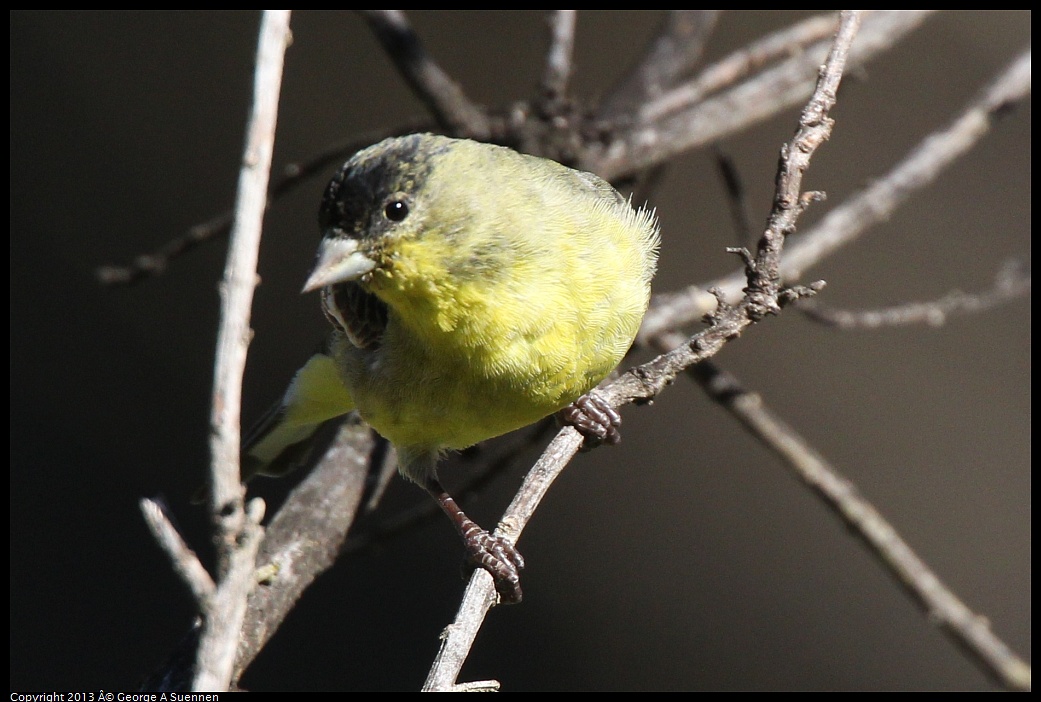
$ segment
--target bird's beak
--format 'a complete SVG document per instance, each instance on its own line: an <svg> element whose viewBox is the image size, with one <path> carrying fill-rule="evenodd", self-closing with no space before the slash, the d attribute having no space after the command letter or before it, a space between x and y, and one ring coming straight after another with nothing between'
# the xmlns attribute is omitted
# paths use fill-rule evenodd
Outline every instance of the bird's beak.
<svg viewBox="0 0 1041 702"><path fill-rule="evenodd" d="M325 236L320 244L315 265L301 293L306 293L325 286L355 280L374 269L377 264L367 254L359 249L359 241L355 239Z"/></svg>

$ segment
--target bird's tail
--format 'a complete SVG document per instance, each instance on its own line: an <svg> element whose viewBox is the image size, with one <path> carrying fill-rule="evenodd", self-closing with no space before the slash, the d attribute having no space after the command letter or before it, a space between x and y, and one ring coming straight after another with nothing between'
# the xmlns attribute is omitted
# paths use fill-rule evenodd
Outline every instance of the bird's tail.
<svg viewBox="0 0 1041 702"><path fill-rule="evenodd" d="M324 422L343 415L354 409L354 403L341 380L332 357L323 351L313 355L294 377L282 399L267 412L247 434L243 442L242 457L243 480L247 480L255 475L280 476L290 472L306 460L309 453L309 440Z"/></svg>
<svg viewBox="0 0 1041 702"><path fill-rule="evenodd" d="M332 357L323 351L312 356L293 378L282 399L270 408L244 437L241 454L241 470L243 482L259 475L280 477L308 462L315 443L314 438L323 423L354 410L354 403L341 381ZM206 501L207 489L204 485L192 497L192 502L201 503Z"/></svg>

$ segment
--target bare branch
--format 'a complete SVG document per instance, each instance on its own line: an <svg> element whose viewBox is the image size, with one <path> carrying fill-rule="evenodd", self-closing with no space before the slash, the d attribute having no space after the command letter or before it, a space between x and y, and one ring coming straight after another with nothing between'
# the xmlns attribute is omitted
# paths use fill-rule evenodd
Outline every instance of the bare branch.
<svg viewBox="0 0 1041 702"><path fill-rule="evenodd" d="M252 586L256 552L260 542L263 503L257 499L244 506L244 491L239 475L241 385L250 333L250 309L257 276L257 258L271 162L284 57L290 39L288 11L265 11L261 24L254 83L254 101L247 129L247 138L240 175L234 227L232 231L226 268L221 286L221 320L217 344L211 424L212 481L210 503L217 532L215 538L219 561L218 584L206 612L196 663L195 690L218 691L228 690L239 635L246 608L246 596Z"/></svg>
<svg viewBox="0 0 1041 702"><path fill-rule="evenodd" d="M726 190L737 242L743 246L749 245L752 240L752 233L751 214L745 193L744 187L736 166L727 153L717 144L713 148L716 164Z"/></svg>
<svg viewBox="0 0 1041 702"><path fill-rule="evenodd" d="M370 509L371 498L381 490L387 479L396 471L392 455L383 456L378 449L388 445L377 441L372 430L353 417L338 427L329 447L320 453L321 459L293 491L266 529L257 559L258 566L271 568L275 575L250 592L247 612L236 660L233 681L237 681L263 648L309 585L344 553L388 537L407 526L440 513L432 501L424 501L418 510L404 514L384 524L377 534L348 540L347 535L360 510ZM553 419L541 423L507 450L490 460L486 471L457 492L461 496L474 493L518 459L518 446L530 446L543 438ZM163 677L181 677L167 672Z"/></svg>
<svg viewBox="0 0 1041 702"><path fill-rule="evenodd" d="M798 195L803 175L815 150L830 135L831 121L827 114L833 103L851 43L861 21L857 11L843 11L839 30L825 65L821 67L817 87L803 111L797 133L782 151L771 222L760 243L757 258L748 258L748 294L737 307L720 307L712 326L657 359L625 373L596 393L614 408L635 400L648 400L660 392L684 369L713 355L729 340L737 337L743 329L780 309L779 263L784 237L804 209L804 199ZM445 691L454 689L459 672L486 614L496 602L494 583L489 573L479 568L472 576L455 620L442 634L439 652L423 689ZM574 427L564 427L526 477L520 490L501 520L495 533L516 543L527 522L553 482L582 445L583 439Z"/></svg>
<svg viewBox="0 0 1041 702"><path fill-rule="evenodd" d="M711 142L760 122L805 100L813 89L813 81L828 49L828 41L821 41L807 47L805 51L710 99L702 101L688 109L651 123L633 122L631 128L619 130L615 138L605 146L592 146L580 162L580 166L610 180L671 158L680 153ZM850 59L859 66L888 49L915 29L928 15L928 11L876 11L867 18Z"/></svg>
<svg viewBox="0 0 1041 702"><path fill-rule="evenodd" d="M487 613L498 601L492 576L485 569L476 569L471 577L455 619L442 633L440 648L423 688L424 691L448 691L456 689L458 675ZM582 445L583 439L576 429L567 426L559 432L527 475L521 487L495 531L496 535L508 537L515 543L539 503L555 480Z"/></svg>
<svg viewBox="0 0 1041 702"><path fill-rule="evenodd" d="M185 234L167 242L153 252L137 256L131 264L126 266L110 264L98 267L95 273L98 282L104 285L130 285L143 279L161 275L172 260L192 250L201 244L229 233L232 220L231 210L220 214L210 220L191 227Z"/></svg>
<svg viewBox="0 0 1041 702"><path fill-rule="evenodd" d="M337 560L349 529L371 488L369 477L373 470L379 470L379 460L373 461L376 444L372 431L357 421L348 421L340 426L331 446L311 472L292 492L267 528L257 559L258 565L271 567L273 578L250 591L247 613L236 657L232 680L237 681L274 634L307 587Z"/></svg>
<svg viewBox="0 0 1041 702"><path fill-rule="evenodd" d="M761 75L704 104L702 100L785 53L777 35L734 55L650 105L651 111L618 128L626 151L599 162L611 151L594 151L586 167L611 175L632 172L644 159L660 164L686 146L670 129L693 133L692 140L713 141L695 134L709 129L712 116L718 120L714 128L726 134L796 103L809 89L809 77L825 51L820 26L835 27L833 17L816 17L788 30L788 50L801 51L816 40L817 57L794 56L783 64L788 69L772 75L773 84ZM775 313L793 294L780 287L788 279L789 261L808 235L793 240L780 259L781 243L811 199L800 190L803 147L806 161L827 134L827 99L817 115L804 114L802 122L812 134L795 139L781 162L792 170L778 177L778 192L770 227L755 258L747 254L745 272L725 280L727 288L717 304L717 297L698 288L688 292L702 308L697 318L715 309L711 327L649 364L636 368L600 392L614 405L655 396L679 371L713 355L728 341L764 315ZM261 564L272 564L276 573L270 585L253 589L232 680L236 679L270 637L306 586L330 564L365 492L362 464L367 465L372 436L348 433L340 450L353 451L349 475L316 472L293 496L271 526L262 545ZM422 95L447 131L481 138L480 129L490 130L494 119L468 101L455 83L426 55L404 16L397 11L365 11L370 24L384 24L390 39L380 38L416 91ZM470 583L457 622L445 630L445 644L427 682L432 689L490 686L493 682L458 684L454 682L486 612L494 603L494 589L487 574L478 569ZM572 429L563 429L531 472L498 528L516 539L559 471L563 469L582 441ZM575 16L555 13L553 46L548 56L543 88L563 96L567 88ZM875 15L866 20L854 55L861 58L884 49L922 20L909 14L889 17L899 31L874 25ZM769 108L769 114L735 125L733 117L750 111L750 95ZM337 152L313 168L317 170L382 136L353 140L349 151ZM988 119L1012 102L1003 90L995 90ZM286 183L291 188L307 174L291 173L270 191L273 198ZM159 270L167 261L143 258L141 270ZM677 68L668 80L656 79L660 88L684 77ZM715 16L703 15L702 31L707 35ZM790 77L800 70L806 75L800 85ZM1026 58L1026 95L1029 91L1029 51ZM631 125L645 125L644 132L627 132ZM185 246L197 244L194 228ZM639 141L645 137L662 141L648 145ZM747 285L751 295L742 299L740 290ZM647 340L646 322L640 338ZM903 191L902 198L921 185ZM335 451L325 461L335 463ZM841 67L827 75L839 76ZM645 126L647 116L657 121ZM698 57L691 51L691 66ZM518 132L525 126L510 124Z"/></svg>
<svg viewBox="0 0 1041 702"><path fill-rule="evenodd" d="M933 182L939 174L967 152L989 131L995 119L1015 103L1026 98L1031 92L1031 54L1029 50L1018 57L990 83L976 100L972 101L950 126L927 137L887 174L825 215L819 223L793 239L787 249L780 271L785 280L798 280L809 268L856 239L874 225L884 221L910 196ZM735 273L710 284L656 296L642 326L639 338L644 341L662 332L699 320L715 307L715 298L706 291L713 287L722 290L727 300L732 303L740 299L744 282L743 273Z"/></svg>
<svg viewBox="0 0 1041 702"><path fill-rule="evenodd" d="M407 82L445 130L450 134L481 140L488 139L492 128L484 111L468 99L459 86L433 59L427 52L402 11L384 10L359 10L372 30Z"/></svg>
<svg viewBox="0 0 1041 702"><path fill-rule="evenodd" d="M958 158L964 155L991 130L996 118L1004 114L1015 103L1025 99L1031 93L1031 52L1027 50L1015 59L949 127L927 137L899 164L882 179L850 199L846 205L831 212L816 226L792 242L781 271L787 280L798 280L807 269L838 248L856 238L870 225L884 221L913 193L931 183Z"/></svg>
<svg viewBox="0 0 1041 702"><path fill-rule="evenodd" d="M131 285L147 278L161 275L173 260L202 244L219 239L229 233L233 217L233 211L229 210L192 227L184 234L166 243L154 252L138 256L129 266L107 265L99 267L94 274L102 285ZM339 165L348 157L362 148L390 136L427 130L433 126L430 119L410 121L393 130L382 129L369 131L325 148L301 162L287 164L281 178L269 190L267 207L271 206L276 199L294 190L300 185L333 165Z"/></svg>
<svg viewBox="0 0 1041 702"><path fill-rule="evenodd" d="M541 87L543 98L550 103L565 97L573 66L574 36L577 10L555 10L550 13L549 20L551 31L551 42L547 55Z"/></svg>
<svg viewBox="0 0 1041 702"><path fill-rule="evenodd" d="M561 159L562 155L543 150L540 141L522 137L526 123L502 127L467 100L461 90L418 46L421 56L411 70L422 76L434 75L427 88L434 94L426 102L447 103L444 107L430 106L442 129L454 134L486 139L494 133L502 141L521 145L529 152ZM813 18L759 42L747 51L739 52L710 68L692 83L700 96L719 89L768 61L791 52L801 53L804 43L826 35L835 21L830 16ZM713 141L768 117L796 103L806 95L800 93L780 101L769 92L786 90L785 85L769 86L771 79L762 75L754 79L760 91L750 97L734 94L735 104L730 106L713 103L716 107L704 112L691 112L691 123L701 130L711 131L671 153L660 155L659 165L676 153ZM106 285L129 285L163 273L172 260L206 242L225 235L231 227L231 213L227 212L195 226L182 236L168 242L153 252L140 255L128 266L108 265L99 267L96 273L99 282ZM392 129L375 131L333 146L309 159L296 170L291 165L286 175L270 192L271 201L293 189L316 171L342 160L362 147L389 136L430 129L433 125L427 120L416 119ZM599 147L588 147L577 165L612 179L641 169L624 154L611 154L609 163L603 161L608 155ZM813 73L823 54L825 43L819 42L812 47L820 57L791 59L784 65L798 72L804 91L808 94ZM392 11L371 11L374 15L365 17L386 27L389 37L398 36ZM867 22L855 55L864 61L864 37L889 31L889 25L876 27L871 17ZM674 21L666 20L665 30L681 32L665 43L671 45L694 20L679 16ZM758 116L747 123L735 121L731 110L741 110L753 106ZM659 110L664 113L679 109L678 105L660 103ZM402 15L406 30L402 33L418 40ZM648 125L646 118L632 120L632 125ZM786 70L775 74L790 82ZM689 95L685 102L692 106L698 101ZM881 53L889 44L875 48L872 54ZM905 12L900 19L910 21L911 17ZM706 20L701 31L710 29ZM905 27L899 36L913 28ZM524 120L531 121L531 115L525 115ZM663 143L680 143L663 139Z"/></svg>
<svg viewBox="0 0 1041 702"><path fill-rule="evenodd" d="M1019 262L1013 261L1005 265L990 289L972 295L955 290L934 301L909 303L877 310L853 311L834 309L813 300L799 306L800 311L820 323L846 330L925 324L936 327L944 325L951 315L979 313L1030 294L1031 279Z"/></svg>
<svg viewBox="0 0 1041 702"><path fill-rule="evenodd" d="M610 122L622 118L631 119L641 105L657 98L693 71L704 50L706 43L718 20L719 11L699 10L677 10L667 12L641 60L619 83L605 100L597 114L598 119ZM829 33L835 28L832 22Z"/></svg>
<svg viewBox="0 0 1041 702"><path fill-rule="evenodd" d="M555 428L555 417L548 417L531 427L531 430L497 454L483 460L479 471L468 471L468 478L457 487L453 487L452 492L458 502L463 503L471 496L478 494L492 482L516 464L527 449L541 444L548 438L549 430ZM412 507L382 520L372 528L353 532L343 545L341 554L346 555L389 540L412 529L423 522L442 518L443 513L433 500L422 500Z"/></svg>
<svg viewBox="0 0 1041 702"><path fill-rule="evenodd" d="M638 106L638 122L648 123L694 105L706 96L734 84L773 61L800 54L810 45L829 38L834 32L838 23L838 13L815 16L760 39L708 67L695 78L666 92L655 99Z"/></svg>
<svg viewBox="0 0 1041 702"><path fill-rule="evenodd" d="M860 13L853 11L843 11L840 17L840 26L827 61L820 69L820 76L814 94L802 111L799 130L793 140L782 149L772 212L768 219L767 230L760 242L756 268L750 272L746 300L751 302L758 313L763 315L775 312L781 281L780 272L781 250L785 237L795 230L795 222L812 198L806 199L801 190L802 177L815 150L830 137L833 122L827 114L835 103L837 91L847 59L848 50L860 24Z"/></svg>
<svg viewBox="0 0 1041 702"><path fill-rule="evenodd" d="M893 576L917 602L930 620L972 655L985 672L1009 690L1029 690L1031 685L1031 667L994 635L986 618L971 611L929 568L867 499L861 495L854 484L842 476L799 435L768 408L760 396L745 389L734 376L719 369L710 361L689 368L688 372L712 398L736 418L831 509L838 515L854 535L864 542ZM658 341L663 347L683 340L678 334L666 334Z"/></svg>
<svg viewBox="0 0 1041 702"><path fill-rule="evenodd" d="M225 559L224 575L218 583L205 611L196 653L194 677L192 684L193 691L221 691L229 689L236 651L246 610L247 596L255 584L256 558L263 533L262 522L265 509L263 500L255 499L246 504L244 520L237 542Z"/></svg>
<svg viewBox="0 0 1041 702"><path fill-rule="evenodd" d="M201 611L204 610L215 590L214 582L199 560L196 554L187 544L171 520L162 502L154 499L142 498L139 505L147 525L160 546L170 558L175 571L188 586Z"/></svg>

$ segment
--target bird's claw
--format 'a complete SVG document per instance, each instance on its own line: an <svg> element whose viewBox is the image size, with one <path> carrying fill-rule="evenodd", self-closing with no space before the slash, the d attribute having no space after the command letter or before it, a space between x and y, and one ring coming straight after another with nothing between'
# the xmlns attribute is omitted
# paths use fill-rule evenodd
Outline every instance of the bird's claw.
<svg viewBox="0 0 1041 702"><path fill-rule="evenodd" d="M469 560L474 566L483 568L491 574L501 601L506 604L519 603L522 598L519 571L524 568L524 559L510 540L504 537L491 534L482 528L469 533L464 539Z"/></svg>
<svg viewBox="0 0 1041 702"><path fill-rule="evenodd" d="M620 425L621 418L617 411L596 394L592 392L582 396L558 413L561 423L575 427L585 438L584 448L588 449L603 443L614 445L621 441Z"/></svg>

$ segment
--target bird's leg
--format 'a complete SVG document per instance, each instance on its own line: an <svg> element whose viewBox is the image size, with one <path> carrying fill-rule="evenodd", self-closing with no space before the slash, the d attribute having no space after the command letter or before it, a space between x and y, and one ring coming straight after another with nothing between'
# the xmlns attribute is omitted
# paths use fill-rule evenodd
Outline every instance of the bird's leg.
<svg viewBox="0 0 1041 702"><path fill-rule="evenodd" d="M593 392L582 396L556 414L562 424L573 426L586 438L584 448L590 448L601 443L613 445L621 441L620 427L621 417L613 407Z"/></svg>
<svg viewBox="0 0 1041 702"><path fill-rule="evenodd" d="M502 602L509 604L521 602L522 596L519 580L519 572L524 566L524 560L510 540L490 533L468 518L455 501L435 478L426 479L424 486L445 512L460 533L468 559L476 566L483 568L491 574Z"/></svg>

